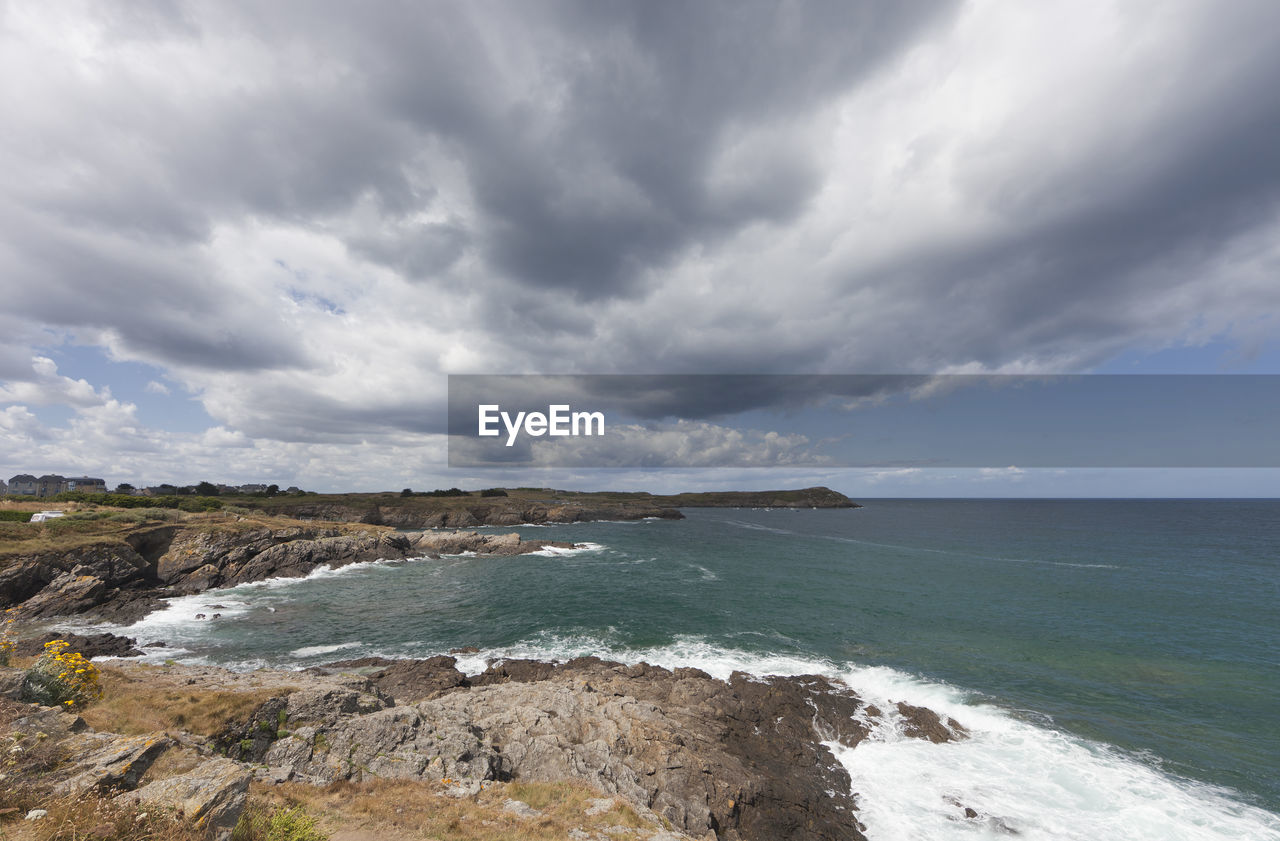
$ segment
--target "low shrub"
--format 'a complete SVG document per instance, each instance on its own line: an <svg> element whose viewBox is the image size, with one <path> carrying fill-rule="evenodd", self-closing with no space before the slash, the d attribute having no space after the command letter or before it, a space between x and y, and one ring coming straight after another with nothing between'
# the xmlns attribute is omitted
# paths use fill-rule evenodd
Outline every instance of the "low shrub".
<svg viewBox="0 0 1280 841"><path fill-rule="evenodd" d="M14 608L5 609L5 615L3 626L0 630L0 666L9 667L16 643L12 636L12 627L15 620Z"/></svg>
<svg viewBox="0 0 1280 841"><path fill-rule="evenodd" d="M27 670L24 691L26 699L46 705L85 706L101 698L102 690L98 668L79 653L68 651L70 644L63 640L54 640L45 644L45 653Z"/></svg>
<svg viewBox="0 0 1280 841"><path fill-rule="evenodd" d="M232 841L327 841L327 836L317 828L315 819L308 815L301 807L279 808L269 811L260 808L250 807L242 815L231 836Z"/></svg>
<svg viewBox="0 0 1280 841"><path fill-rule="evenodd" d="M0 510L0 522L14 522L25 523L29 522L34 512L10 510Z"/></svg>

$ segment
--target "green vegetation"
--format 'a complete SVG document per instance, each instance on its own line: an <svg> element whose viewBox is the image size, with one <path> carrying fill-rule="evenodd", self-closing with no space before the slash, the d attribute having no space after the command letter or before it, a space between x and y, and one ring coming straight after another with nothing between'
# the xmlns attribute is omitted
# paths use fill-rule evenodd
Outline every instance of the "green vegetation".
<svg viewBox="0 0 1280 841"><path fill-rule="evenodd" d="M289 808L279 808L269 811L261 807L251 807L244 812L231 837L233 841L326 841L327 836L317 828L315 819L311 817L299 806Z"/></svg>
<svg viewBox="0 0 1280 841"><path fill-rule="evenodd" d="M174 495L152 496L135 496L127 494L107 493L87 493L76 491L60 493L46 499L51 502L75 502L115 508L150 508L177 509L191 512L215 510L223 506L219 500L211 496L184 496Z"/></svg>
<svg viewBox="0 0 1280 841"><path fill-rule="evenodd" d="M27 511L0 510L0 522L12 522L25 523L29 522L34 513Z"/></svg>
<svg viewBox="0 0 1280 841"><path fill-rule="evenodd" d="M55 640L45 644L45 653L27 670L24 691L26 699L48 706L84 707L100 699L103 693L99 672L96 666L77 652L68 651L70 645L64 640Z"/></svg>

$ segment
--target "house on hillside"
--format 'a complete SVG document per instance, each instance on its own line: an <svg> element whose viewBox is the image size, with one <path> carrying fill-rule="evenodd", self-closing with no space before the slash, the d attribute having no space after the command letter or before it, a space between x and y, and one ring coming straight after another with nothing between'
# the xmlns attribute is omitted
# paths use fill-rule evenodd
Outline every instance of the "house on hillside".
<svg viewBox="0 0 1280 841"><path fill-rule="evenodd" d="M76 491L88 493L106 493L107 489L105 481L101 478L83 476L67 478L64 482L64 489L67 491Z"/></svg>
<svg viewBox="0 0 1280 841"><path fill-rule="evenodd" d="M65 477L55 474L47 474L40 477L36 480L36 497L45 497L52 496L60 492L64 489Z"/></svg>

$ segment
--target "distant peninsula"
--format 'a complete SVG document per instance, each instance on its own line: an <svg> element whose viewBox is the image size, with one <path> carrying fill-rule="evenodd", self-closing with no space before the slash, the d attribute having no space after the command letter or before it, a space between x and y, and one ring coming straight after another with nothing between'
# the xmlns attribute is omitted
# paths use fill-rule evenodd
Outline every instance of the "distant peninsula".
<svg viewBox="0 0 1280 841"><path fill-rule="evenodd" d="M259 496L236 498L235 504L271 514L299 519L362 523L412 529L429 528L452 528L655 518L681 519L680 508L856 508L860 506L841 493L822 487L788 490L742 491L718 491L657 495L644 492L586 492L524 487L450 492L369 493Z"/></svg>

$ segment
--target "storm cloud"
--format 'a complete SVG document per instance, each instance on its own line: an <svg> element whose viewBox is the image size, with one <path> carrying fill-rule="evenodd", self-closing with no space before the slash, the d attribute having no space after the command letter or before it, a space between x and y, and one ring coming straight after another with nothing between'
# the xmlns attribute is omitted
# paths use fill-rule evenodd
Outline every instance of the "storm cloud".
<svg viewBox="0 0 1280 841"><path fill-rule="evenodd" d="M1280 101L1273 89L1280 72L1280 6L1179 0L1153 7L1090 0L1021 6L988 2L724 3L535 2L476 3L14 2L0 9L0 100L8 117L0 141L1 406L9 445L103 450L174 440L163 416L141 417L101 382L47 367L63 347L98 347L106 359L150 365L182 399L198 399L218 434L181 439L184 453L229 450L281 465L307 448L358 446L372 464L408 463L390 453L416 448L440 454L447 373L814 374L1057 373L1089 371L1122 355L1221 342L1247 354L1280 334ZM699 419L771 403L771 394L722 389L678 398ZM73 420L50 428L26 408L65 405ZM108 414L135 438L103 437Z"/></svg>

